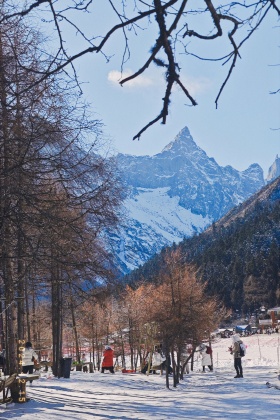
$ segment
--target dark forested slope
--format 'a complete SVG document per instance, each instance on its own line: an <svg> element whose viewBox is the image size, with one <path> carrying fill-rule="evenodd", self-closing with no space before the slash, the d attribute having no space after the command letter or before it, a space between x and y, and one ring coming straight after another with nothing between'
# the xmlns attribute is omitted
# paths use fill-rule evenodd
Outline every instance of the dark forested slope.
<svg viewBox="0 0 280 420"><path fill-rule="evenodd" d="M140 268L134 271L125 278L126 282L135 282L139 280L154 281L158 278L163 262L164 254L174 248L180 248L185 261L195 265L198 270L198 274L208 285L209 293L217 294L227 307L252 311L262 305L270 307L280 303L280 177L274 181L241 205L235 208L211 227L201 234L185 240L177 246L165 249Z"/></svg>

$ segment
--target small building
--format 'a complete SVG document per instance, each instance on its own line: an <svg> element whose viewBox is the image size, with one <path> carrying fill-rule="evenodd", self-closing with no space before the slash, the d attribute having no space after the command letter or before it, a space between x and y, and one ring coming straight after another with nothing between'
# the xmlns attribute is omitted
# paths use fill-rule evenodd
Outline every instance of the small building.
<svg viewBox="0 0 280 420"><path fill-rule="evenodd" d="M261 320L260 318L259 322L259 326L261 329L261 330L263 334L264 330L266 330L272 327L272 320L270 319L265 319Z"/></svg>
<svg viewBox="0 0 280 420"><path fill-rule="evenodd" d="M280 307L275 307L267 310L267 314L270 315L271 320L270 318L272 328L274 328L279 325L280 315Z"/></svg>
<svg viewBox="0 0 280 420"><path fill-rule="evenodd" d="M247 324L245 325L237 325L235 328L235 332L238 333L242 335L247 335L251 334L251 325Z"/></svg>
<svg viewBox="0 0 280 420"><path fill-rule="evenodd" d="M216 336L220 336L222 338L227 338L233 335L233 329L231 328L221 328L216 331L215 332Z"/></svg>

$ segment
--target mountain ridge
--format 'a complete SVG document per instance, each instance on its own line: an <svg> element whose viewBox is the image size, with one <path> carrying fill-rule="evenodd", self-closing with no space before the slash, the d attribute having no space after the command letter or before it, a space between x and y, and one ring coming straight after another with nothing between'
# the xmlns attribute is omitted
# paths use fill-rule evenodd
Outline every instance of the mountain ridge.
<svg viewBox="0 0 280 420"><path fill-rule="evenodd" d="M118 154L116 158L127 192L124 202L123 213L118 233L110 234L110 240L113 245L112 254L117 255L117 264L124 274L144 263L163 247L179 242L185 238L201 232L214 222L219 219L233 207L239 204L261 188L264 184L263 169L257 164L252 164L244 171L239 171L228 165L224 167L218 165L214 158L208 156L194 141L186 126L178 134L160 153L152 156L137 156Z"/></svg>
<svg viewBox="0 0 280 420"><path fill-rule="evenodd" d="M263 305L270 307L280 304L280 176L272 182L265 186L242 204L231 210L223 217L199 235L184 239L180 244L165 248L144 265L133 271L124 278L124 283L135 284L144 279L148 282L156 282L165 263L165 255L174 250L180 250L181 260L186 264L194 266L198 277L207 285L206 290L212 295L216 295L225 306L232 309L251 313L259 309Z"/></svg>

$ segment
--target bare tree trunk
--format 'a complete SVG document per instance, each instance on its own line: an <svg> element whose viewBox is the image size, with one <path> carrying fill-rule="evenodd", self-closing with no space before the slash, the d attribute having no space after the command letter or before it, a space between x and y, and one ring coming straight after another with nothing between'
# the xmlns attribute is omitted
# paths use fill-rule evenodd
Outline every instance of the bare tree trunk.
<svg viewBox="0 0 280 420"><path fill-rule="evenodd" d="M17 206L17 227L16 225L17 233L17 329L18 339L23 340L24 338L24 323L25 319L24 306L24 291L25 287L24 276L24 262L23 258L24 240L22 231L23 217L23 203L22 196L18 193ZM16 158L17 162L21 162L21 157L24 152L24 147L21 141L21 132L23 131L21 122L20 111L20 97L17 95L16 106L16 121L14 130L14 134L16 142ZM16 184L16 188L18 192L22 191L24 177L21 168L21 164L18 164L16 170L16 176L15 180ZM19 83L18 76L18 67L16 64L16 72L15 76L16 82L16 89L18 90Z"/></svg>
<svg viewBox="0 0 280 420"><path fill-rule="evenodd" d="M169 350L169 344L167 340L164 344L163 342L163 348L165 349L166 365L165 377L166 379L166 388L168 389L170 388L169 379L169 374L168 369L169 371L168 367L169 368L168 364Z"/></svg>
<svg viewBox="0 0 280 420"><path fill-rule="evenodd" d="M25 300L26 314L26 318L27 336L27 340L30 341L31 341L31 332L30 317L29 302L28 289L26 285L25 288ZM27 283L27 278L25 278L25 282Z"/></svg>
<svg viewBox="0 0 280 420"><path fill-rule="evenodd" d="M38 348L38 339L36 327L36 306L35 295L34 284L32 280L32 292L31 290L32 296L32 324L31 322L32 328L32 339L35 347Z"/></svg>
<svg viewBox="0 0 280 420"><path fill-rule="evenodd" d="M12 245L14 237L11 227L11 223L7 216L8 216L10 208L10 198L9 191L11 187L10 173L9 169L11 153L9 142L8 129L8 121L7 98L6 90L7 82L5 76L5 68L2 41L2 35L0 32L0 88L1 114L0 131L2 135L2 139L1 174L1 188L0 192L1 208L1 235L2 239L0 244L2 251L2 272L5 291L4 293L6 301L6 368L8 375L17 371L16 323L16 315L14 302L15 294L14 274Z"/></svg>
<svg viewBox="0 0 280 420"><path fill-rule="evenodd" d="M131 318L129 317L129 336L130 354L130 368L133 369L134 363L134 351L133 329L133 322Z"/></svg>
<svg viewBox="0 0 280 420"><path fill-rule="evenodd" d="M18 256L17 254L18 259L17 280L17 329L18 339L23 340L24 338L24 325L25 317L24 304L25 286L23 270L22 251L22 244L21 235L19 232L18 237Z"/></svg>
<svg viewBox="0 0 280 420"><path fill-rule="evenodd" d="M100 352L98 339L97 326L95 329L95 337L96 347L97 355L96 353L97 361L97 367L98 371L100 370L101 362Z"/></svg>
<svg viewBox="0 0 280 420"><path fill-rule="evenodd" d="M5 329L4 322L4 310L3 299L4 297L3 292L1 287L0 289L0 341L1 349L3 350L5 347L5 342L4 327Z"/></svg>
<svg viewBox="0 0 280 420"><path fill-rule="evenodd" d="M60 274L58 264L52 269L52 280L51 278L52 286L52 324L53 346L53 372L54 376L61 377L62 373L61 370L62 348L62 327L61 323L62 319L62 312L61 291Z"/></svg>
<svg viewBox="0 0 280 420"><path fill-rule="evenodd" d="M190 360L194 357L193 356L195 350L192 350L192 353L188 356L186 360L182 366L181 371L180 379L183 380L183 377L185 369L186 368L189 361ZM187 373L189 373L188 370Z"/></svg>
<svg viewBox="0 0 280 420"><path fill-rule="evenodd" d="M96 361L95 354L95 344L93 336L92 339L92 360L89 361L92 362L93 366L93 370L97 369L96 368L96 363L95 359Z"/></svg>
<svg viewBox="0 0 280 420"><path fill-rule="evenodd" d="M73 297L71 287L70 285L70 306L72 321L72 326L74 334L74 338L76 351L76 359L78 362L79 364L81 361L79 344L79 339L77 329L75 314L74 306L73 301Z"/></svg>
<svg viewBox="0 0 280 420"><path fill-rule="evenodd" d="M177 369L178 367L176 363L174 351L172 348L171 353L172 362L173 370L173 387L177 387L178 382L177 373Z"/></svg>

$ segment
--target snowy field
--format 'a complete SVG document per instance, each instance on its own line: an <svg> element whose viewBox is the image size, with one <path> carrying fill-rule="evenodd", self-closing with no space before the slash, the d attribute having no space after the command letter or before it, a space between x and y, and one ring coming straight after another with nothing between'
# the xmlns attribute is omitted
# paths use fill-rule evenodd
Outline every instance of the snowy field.
<svg viewBox="0 0 280 420"><path fill-rule="evenodd" d="M266 387L267 381L280 387L279 372L279 353L280 334L256 335L244 339L248 351L243 361L244 379L234 379L235 374L232 357L227 350L231 343L231 339L221 339L213 344L214 372L202 373L200 359L196 360L194 370L175 388L165 389L165 377L160 375L126 374L119 372L115 374L95 372L94 374L79 372L71 372L70 379L56 379L44 372L39 380L35 381L32 386L27 385L28 395L32 400L22 405L18 404L11 404L6 408L0 407L0 419L30 420L74 420L103 419L118 420L138 419L144 420L151 419L155 420L172 419L225 419L232 418L240 420L252 420L259 419L280 420L280 390Z"/></svg>

